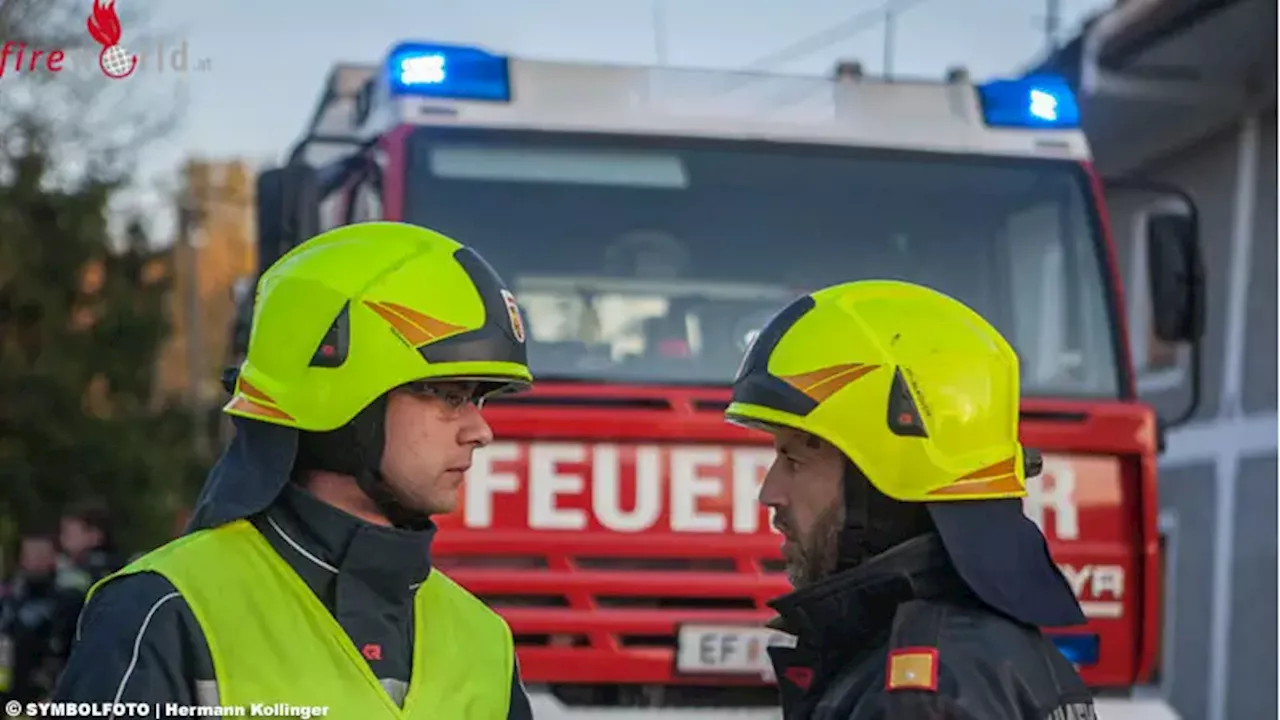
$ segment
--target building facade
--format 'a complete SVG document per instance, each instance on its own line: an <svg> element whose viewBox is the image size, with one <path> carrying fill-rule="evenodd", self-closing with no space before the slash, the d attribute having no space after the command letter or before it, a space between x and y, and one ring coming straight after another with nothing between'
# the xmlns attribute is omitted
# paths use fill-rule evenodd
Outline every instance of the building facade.
<svg viewBox="0 0 1280 720"><path fill-rule="evenodd" d="M1207 289L1206 331L1200 354L1199 401L1190 420L1170 430L1160 465L1161 523L1167 556L1163 656L1158 689L1184 718L1212 720L1277 717L1277 231L1276 3L1272 0L1126 0L1093 20L1080 35L1034 70L1061 73L1076 85L1086 131L1101 175L1173 184L1190 194L1198 213ZM1185 212L1186 206L1166 194L1119 189L1108 193L1110 222L1124 277L1131 343L1139 373L1139 392L1166 417L1177 417L1193 397L1194 348L1169 346L1154 337L1147 294L1147 222L1165 212Z"/></svg>
<svg viewBox="0 0 1280 720"><path fill-rule="evenodd" d="M237 285L241 279L252 274L256 267L256 248L253 223L254 206L252 169L242 161L192 161L183 169L183 181L192 209L186 244L178 242L171 316L174 329L161 364L161 385L169 394L198 396L204 404L217 404L224 394L218 379L228 360L229 328L234 314ZM198 384L190 381L193 369L200 376ZM191 368L193 359L199 360L199 366Z"/></svg>

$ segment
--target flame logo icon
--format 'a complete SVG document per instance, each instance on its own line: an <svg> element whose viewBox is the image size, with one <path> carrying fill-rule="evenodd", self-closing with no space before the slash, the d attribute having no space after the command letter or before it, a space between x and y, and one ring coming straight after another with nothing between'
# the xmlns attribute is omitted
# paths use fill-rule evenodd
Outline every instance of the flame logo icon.
<svg viewBox="0 0 1280 720"><path fill-rule="evenodd" d="M113 79L121 79L130 76L136 69L139 57L130 54L120 43L121 35L121 25L114 6L116 0L94 0L93 10L87 21L88 34L103 47L99 55L99 66L104 75Z"/></svg>

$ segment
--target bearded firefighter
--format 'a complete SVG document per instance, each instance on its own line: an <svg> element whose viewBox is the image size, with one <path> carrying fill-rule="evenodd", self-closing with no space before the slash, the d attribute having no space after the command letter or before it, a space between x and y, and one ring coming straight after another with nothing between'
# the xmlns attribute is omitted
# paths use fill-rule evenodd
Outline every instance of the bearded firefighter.
<svg viewBox="0 0 1280 720"><path fill-rule="evenodd" d="M804 296L777 314L759 333L742 361L726 416L730 422L770 432L778 453L760 489L759 501L773 510L794 592L771 603L778 615L772 626L796 637L795 646L771 648L785 717L809 720L1042 720L1095 717L1090 693L1072 666L1039 628L1083 624L1082 608L1050 556L1046 539L1021 510L1026 478L1040 472L1040 456L1019 443L1019 365L1014 350L993 326L961 302L928 288L900 282L864 281L835 286Z"/></svg>

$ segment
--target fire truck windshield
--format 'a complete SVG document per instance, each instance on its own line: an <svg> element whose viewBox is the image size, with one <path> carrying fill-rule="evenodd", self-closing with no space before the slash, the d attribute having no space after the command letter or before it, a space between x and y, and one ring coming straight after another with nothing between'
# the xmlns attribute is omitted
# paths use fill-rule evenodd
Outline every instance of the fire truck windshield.
<svg viewBox="0 0 1280 720"><path fill-rule="evenodd" d="M892 278L924 283L963 300L1007 333L1021 357L1025 393L1032 396L1116 397L1120 388L1114 325L1104 279L1105 255L1085 173L1076 163L729 141L682 140L430 127L412 135L408 148L405 219L452 235L477 248L510 283L527 319L531 363L537 378L722 385L732 377L746 345L771 314L802 292L857 278Z"/></svg>

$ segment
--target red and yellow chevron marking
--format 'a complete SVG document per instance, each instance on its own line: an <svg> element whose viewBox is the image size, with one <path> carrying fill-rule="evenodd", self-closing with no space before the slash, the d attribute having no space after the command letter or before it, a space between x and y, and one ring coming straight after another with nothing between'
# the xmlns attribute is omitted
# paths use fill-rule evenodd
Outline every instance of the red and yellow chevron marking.
<svg viewBox="0 0 1280 720"><path fill-rule="evenodd" d="M930 496L964 495L975 494L998 494L1020 492L1024 489L1016 474L1016 459L1011 457L1007 459L980 469L955 480L950 484L929 492Z"/></svg>
<svg viewBox="0 0 1280 720"><path fill-rule="evenodd" d="M275 401L259 389L240 378L237 383L237 394L229 404L227 409L247 415L290 421L294 421L293 417L277 407Z"/></svg>
<svg viewBox="0 0 1280 720"><path fill-rule="evenodd" d="M823 401L856 380L879 368L881 366L859 363L846 363L832 366L800 374L780 377L782 380L817 402Z"/></svg>
<svg viewBox="0 0 1280 720"><path fill-rule="evenodd" d="M365 301L365 305L384 319L413 347L420 347L436 340L465 331L464 327L447 323L397 303Z"/></svg>

